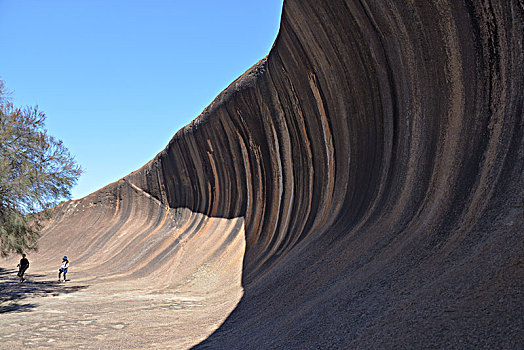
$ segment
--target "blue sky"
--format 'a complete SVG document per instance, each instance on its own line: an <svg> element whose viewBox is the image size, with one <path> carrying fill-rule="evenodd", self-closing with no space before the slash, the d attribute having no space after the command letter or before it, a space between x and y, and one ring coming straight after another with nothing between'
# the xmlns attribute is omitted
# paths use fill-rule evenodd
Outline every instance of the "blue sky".
<svg viewBox="0 0 524 350"><path fill-rule="evenodd" d="M217 1L117 0L106 1L0 0L0 78L4 80L17 106L36 105L47 115L46 125L50 134L62 140L85 171L72 191L74 198L80 198L122 177L146 163L165 147L174 134L193 119L230 83L269 52L279 29L282 0L248 1Z"/></svg>

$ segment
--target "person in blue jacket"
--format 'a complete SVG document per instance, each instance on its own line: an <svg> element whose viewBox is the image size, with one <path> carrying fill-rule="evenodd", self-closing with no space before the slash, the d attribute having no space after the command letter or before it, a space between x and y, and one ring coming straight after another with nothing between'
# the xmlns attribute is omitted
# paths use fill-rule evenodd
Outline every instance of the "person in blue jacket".
<svg viewBox="0 0 524 350"><path fill-rule="evenodd" d="M62 281L61 280L61 275L63 272L64 283L66 280L66 275L68 270L69 264L69 260L68 262L67 256L64 256L60 267L59 270L58 278L58 282Z"/></svg>

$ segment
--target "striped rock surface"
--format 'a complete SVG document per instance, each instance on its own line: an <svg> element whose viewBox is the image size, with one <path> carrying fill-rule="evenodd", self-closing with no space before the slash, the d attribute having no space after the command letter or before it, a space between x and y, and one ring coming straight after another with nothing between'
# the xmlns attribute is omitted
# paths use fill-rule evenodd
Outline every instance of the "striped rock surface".
<svg viewBox="0 0 524 350"><path fill-rule="evenodd" d="M523 3L516 0L451 1L285 0L279 34L269 54L229 86L191 123L178 132L163 151L139 170L85 198L62 205L42 236L40 252L33 256L40 266L52 266L65 251L74 262L72 271L93 290L137 290L198 296L204 306L185 319L186 342L174 324L163 336L163 345L221 348L295 348L515 348L524 345L523 303L524 181L523 106L524 102ZM162 319L167 327L178 318L176 313Z"/></svg>

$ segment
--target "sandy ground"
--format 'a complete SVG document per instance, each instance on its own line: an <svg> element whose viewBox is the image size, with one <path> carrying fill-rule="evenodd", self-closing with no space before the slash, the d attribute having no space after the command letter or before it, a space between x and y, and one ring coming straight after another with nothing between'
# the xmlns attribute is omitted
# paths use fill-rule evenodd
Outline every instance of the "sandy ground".
<svg viewBox="0 0 524 350"><path fill-rule="evenodd" d="M50 274L28 273L25 283L18 282L15 270L1 269L0 274L0 341L2 349L39 348L51 348L58 349L74 347L78 349L128 348L188 348L204 339L218 327L236 305L242 294L241 290L222 298L218 295L193 295L180 293L175 290L155 290L144 284L128 283L122 281L112 282L103 282L86 279L82 280L72 272L70 282L58 283L56 277Z"/></svg>

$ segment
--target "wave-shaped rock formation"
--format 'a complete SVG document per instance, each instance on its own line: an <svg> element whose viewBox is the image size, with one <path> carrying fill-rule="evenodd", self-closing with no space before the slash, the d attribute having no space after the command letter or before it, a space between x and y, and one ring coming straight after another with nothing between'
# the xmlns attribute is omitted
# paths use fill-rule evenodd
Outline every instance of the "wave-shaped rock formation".
<svg viewBox="0 0 524 350"><path fill-rule="evenodd" d="M177 133L163 151L138 171L81 200L65 204L42 238L47 257L57 258L65 248L75 254L78 269L98 271L109 260L117 268L103 271L103 278L133 281L163 275L159 287L211 292L229 289L240 274L244 295L219 328L196 347L225 348L294 348L515 348L524 345L523 326L523 169L524 13L522 1L452 1L285 0L279 34L269 55L232 83L197 119ZM206 274L205 283L196 284L198 273ZM52 246L68 230L61 247Z"/></svg>

